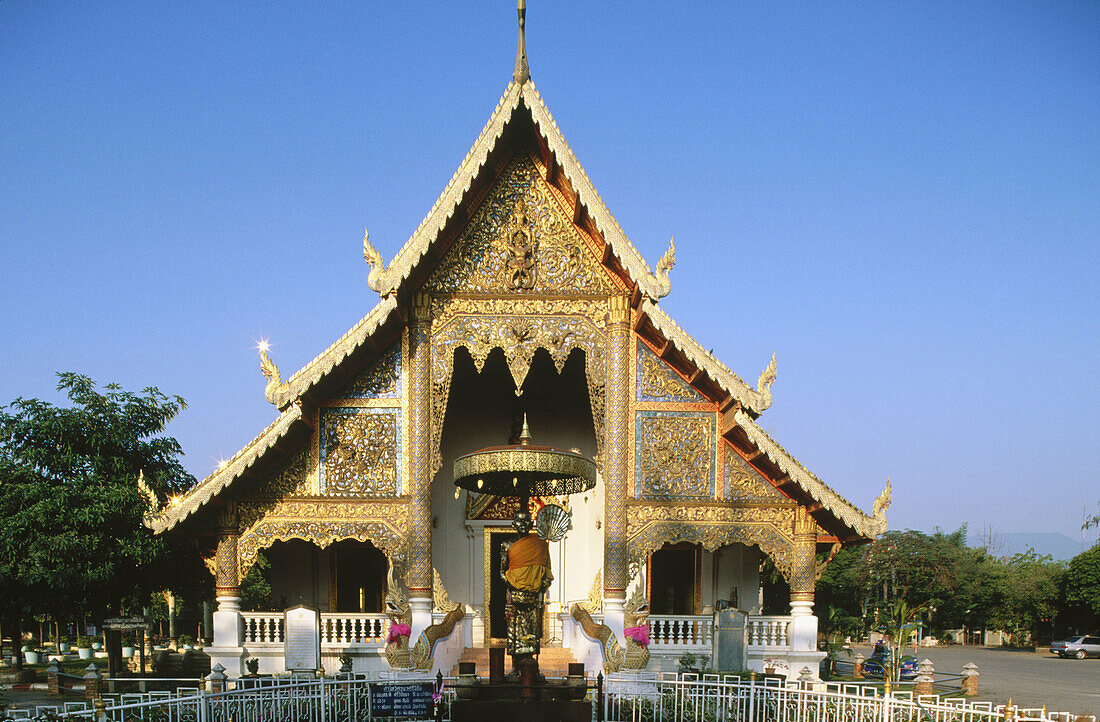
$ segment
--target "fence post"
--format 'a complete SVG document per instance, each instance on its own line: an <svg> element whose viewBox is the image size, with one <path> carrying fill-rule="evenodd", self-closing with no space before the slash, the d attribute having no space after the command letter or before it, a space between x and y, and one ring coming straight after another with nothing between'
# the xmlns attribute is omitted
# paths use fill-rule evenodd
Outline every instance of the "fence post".
<svg viewBox="0 0 1100 722"><path fill-rule="evenodd" d="M962 691L965 696L976 696L978 691L977 684L977 679L979 675L978 668L972 661L963 666L963 670Z"/></svg>
<svg viewBox="0 0 1100 722"><path fill-rule="evenodd" d="M865 659L861 653L856 653L853 663L853 677L856 679L864 679L863 670L863 666Z"/></svg>
<svg viewBox="0 0 1100 722"><path fill-rule="evenodd" d="M226 668L220 663L215 663L210 674L205 679L207 691L213 694L218 694L226 691L226 683L227 677L224 672Z"/></svg>
<svg viewBox="0 0 1100 722"><path fill-rule="evenodd" d="M933 663L927 658L920 662L917 668L917 676L915 679L914 694L918 696L933 694L934 668Z"/></svg>
<svg viewBox="0 0 1100 722"><path fill-rule="evenodd" d="M90 663L86 669L86 673L83 677L85 685L85 698L88 703L92 702L99 697L100 691L101 676L98 671L94 663Z"/></svg>
<svg viewBox="0 0 1100 722"><path fill-rule="evenodd" d="M804 666L800 671L798 675L799 689L806 690L811 690L814 680L814 671L808 666Z"/></svg>
<svg viewBox="0 0 1100 722"><path fill-rule="evenodd" d="M754 722L754 714L756 690L756 670L750 670L749 685L748 716L749 722Z"/></svg>
<svg viewBox="0 0 1100 722"><path fill-rule="evenodd" d="M54 695L59 694L59 668L56 660L52 660L47 668L47 680L49 693Z"/></svg>
<svg viewBox="0 0 1100 722"><path fill-rule="evenodd" d="M603 689L604 679L602 671L597 674L597 722L603 722L605 718L604 711L604 693Z"/></svg>

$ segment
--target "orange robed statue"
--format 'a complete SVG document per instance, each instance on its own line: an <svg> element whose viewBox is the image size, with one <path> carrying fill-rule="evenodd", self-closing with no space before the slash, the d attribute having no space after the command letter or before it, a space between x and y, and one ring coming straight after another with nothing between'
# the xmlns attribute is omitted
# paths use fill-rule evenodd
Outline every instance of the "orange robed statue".
<svg viewBox="0 0 1100 722"><path fill-rule="evenodd" d="M513 657L539 654L542 629L543 593L548 589L553 578L547 541L531 531L532 523L529 514L520 511L513 521L513 526L522 536L507 547L505 551L502 575L508 586L508 598L506 606L506 616L508 620L507 650Z"/></svg>

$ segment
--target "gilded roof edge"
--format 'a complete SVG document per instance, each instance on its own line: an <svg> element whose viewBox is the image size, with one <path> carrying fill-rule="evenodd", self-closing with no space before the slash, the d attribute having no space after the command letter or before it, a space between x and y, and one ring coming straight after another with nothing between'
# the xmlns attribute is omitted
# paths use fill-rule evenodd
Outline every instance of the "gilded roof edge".
<svg viewBox="0 0 1100 722"><path fill-rule="evenodd" d="M582 202L614 254L644 295L655 300L668 294L668 280L658 277L626 236L601 198L565 140L532 81L517 83L514 79L507 87L496 108L462 162L431 209L385 270L378 273L372 288L384 296L392 294L408 279L459 206L493 150L520 103L524 103L530 111L537 130L545 141Z"/></svg>
<svg viewBox="0 0 1100 722"><path fill-rule="evenodd" d="M229 486L270 449L285 436L291 425L303 417L300 405L294 404L281 413L279 417L224 465L167 507L154 514L145 515L145 524L156 533L162 533L173 528L194 513Z"/></svg>
<svg viewBox="0 0 1100 722"><path fill-rule="evenodd" d="M397 308L397 299L393 296L388 296L378 303L370 312L333 344L294 374L273 393L273 403L281 409L297 399L373 335L375 331L385 323Z"/></svg>
<svg viewBox="0 0 1100 722"><path fill-rule="evenodd" d="M758 415L770 407L772 402L769 380L762 374L758 386L755 390L702 346L654 302L644 299L640 308L657 330L677 347L684 356L709 375L724 390L740 402L742 406Z"/></svg>
<svg viewBox="0 0 1100 722"><path fill-rule="evenodd" d="M869 516L813 474L765 432L748 414L738 410L733 418L752 442L802 489L855 533L871 540L887 530L885 508L890 504L890 486L888 481L885 491L875 500L873 515Z"/></svg>

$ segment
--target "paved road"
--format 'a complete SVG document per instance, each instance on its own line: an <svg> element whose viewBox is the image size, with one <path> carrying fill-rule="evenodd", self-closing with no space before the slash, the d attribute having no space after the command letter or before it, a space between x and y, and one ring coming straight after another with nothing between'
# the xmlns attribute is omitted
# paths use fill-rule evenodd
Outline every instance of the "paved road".
<svg viewBox="0 0 1100 722"><path fill-rule="evenodd" d="M979 675L977 699L1003 704L1011 698L1014 704L1024 707L1040 707L1045 705L1049 711L1059 711L1100 716L1100 659L1073 660L1054 657L1045 648L1035 652L967 646L944 646L918 649L917 660L931 659L937 672L959 674L966 663L973 662L978 666ZM871 647L857 646L853 648L867 657L871 655Z"/></svg>

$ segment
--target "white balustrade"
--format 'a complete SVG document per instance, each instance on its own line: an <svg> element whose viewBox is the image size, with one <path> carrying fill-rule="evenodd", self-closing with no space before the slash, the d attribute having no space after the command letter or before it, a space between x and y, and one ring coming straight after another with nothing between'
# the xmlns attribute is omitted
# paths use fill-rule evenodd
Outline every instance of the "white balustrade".
<svg viewBox="0 0 1100 722"><path fill-rule="evenodd" d="M651 649L655 651L670 647L686 651L694 649L710 649L713 641L713 617L709 615L650 615L647 619L650 630Z"/></svg>
<svg viewBox="0 0 1100 722"><path fill-rule="evenodd" d="M789 648L789 628L792 618L788 616L775 616L749 615L747 622L748 647L770 647Z"/></svg>
<svg viewBox="0 0 1100 722"><path fill-rule="evenodd" d="M345 647L353 645L368 646L384 646L388 621L386 615L379 613L322 613L320 623L321 642L323 646L334 646ZM284 643L284 623L282 613L272 612L241 612L244 635L244 642L246 646L280 645Z"/></svg>

